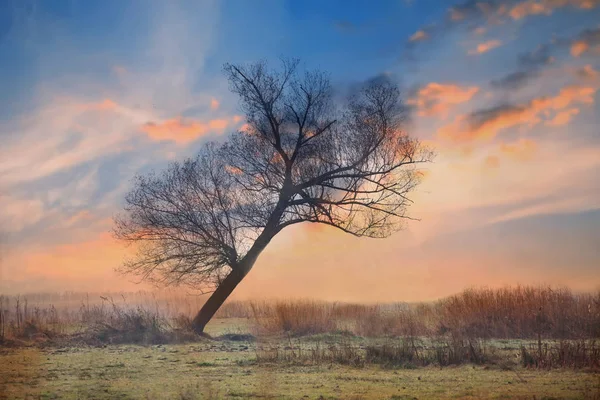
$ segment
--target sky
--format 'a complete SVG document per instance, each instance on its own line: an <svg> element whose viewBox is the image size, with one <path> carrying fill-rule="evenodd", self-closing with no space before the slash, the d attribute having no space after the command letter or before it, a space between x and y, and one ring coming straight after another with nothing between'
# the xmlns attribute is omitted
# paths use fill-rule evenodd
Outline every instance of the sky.
<svg viewBox="0 0 600 400"><path fill-rule="evenodd" d="M115 272L128 250L111 237L112 217L121 210L133 177L194 155L205 141L222 139L245 123L237 98L230 92L221 68L224 63L278 62L281 57L300 57L303 68L328 71L337 92L384 74L399 84L410 115L404 130L436 150L436 160L426 167L424 181L413 195L409 215L420 221L410 221L403 230L385 239L356 238L323 226L301 225L286 229L274 239L234 294L234 298L297 297L360 302L433 300L473 286L499 287L518 284L567 286L577 291L600 290L600 97L600 0L527 0L463 1L404 0L359 1L273 0L175 1L1 0L0 5L0 271L0 293L12 294L45 291L114 291L152 288Z"/></svg>

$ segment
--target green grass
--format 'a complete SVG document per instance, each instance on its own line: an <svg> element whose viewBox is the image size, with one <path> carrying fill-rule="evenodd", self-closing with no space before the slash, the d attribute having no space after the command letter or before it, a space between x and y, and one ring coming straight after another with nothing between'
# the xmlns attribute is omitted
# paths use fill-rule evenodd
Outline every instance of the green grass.
<svg viewBox="0 0 600 400"><path fill-rule="evenodd" d="M477 399L485 398L514 399L600 399L600 375L588 372L562 369L546 371L528 370L517 367L509 371L501 368L468 365L444 368L432 367L395 369L369 365L360 368L326 363L317 365L286 363L256 363L256 348L263 343L215 341L203 341L191 344L147 346L124 345L95 348L88 347L3 349L0 355L0 398L15 399L248 399L256 398L295 399ZM335 335L322 335L294 341L291 345L310 347L315 342L335 342L340 339ZM518 341L493 345L509 354ZM213 326L214 333L231 333L230 328L218 323ZM269 343L287 346L289 338ZM370 342L366 339L352 338L353 343ZM502 345L510 348L502 350Z"/></svg>

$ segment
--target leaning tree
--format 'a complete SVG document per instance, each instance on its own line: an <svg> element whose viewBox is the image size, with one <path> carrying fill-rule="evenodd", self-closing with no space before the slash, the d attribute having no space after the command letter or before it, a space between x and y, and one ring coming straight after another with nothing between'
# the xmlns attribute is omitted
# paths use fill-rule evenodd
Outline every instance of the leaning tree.
<svg viewBox="0 0 600 400"><path fill-rule="evenodd" d="M247 123L243 130L234 133L221 143L211 142L205 145L195 158L173 163L162 173L136 177L131 191L127 194L124 212L115 218L115 237L136 244L137 255L123 264L122 271L136 274L143 279L170 285L187 284L212 293L193 321L194 329L200 334L219 308L251 269L269 242L286 227L304 222L325 224L356 236L382 238L401 228L411 201L407 196L419 182L419 165L432 159L432 152L404 132L404 109L400 101L398 87L386 79L373 79L342 102L334 100L328 76L318 71L300 72L297 60L283 62L280 71L272 71L263 63L248 65L224 65L232 92L238 95Z"/></svg>

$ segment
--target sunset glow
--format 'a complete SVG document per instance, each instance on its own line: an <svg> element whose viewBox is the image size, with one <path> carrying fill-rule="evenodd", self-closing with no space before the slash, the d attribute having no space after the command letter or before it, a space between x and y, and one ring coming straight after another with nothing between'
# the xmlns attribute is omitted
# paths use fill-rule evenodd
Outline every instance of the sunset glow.
<svg viewBox="0 0 600 400"><path fill-rule="evenodd" d="M423 181L411 198L413 202L404 229L386 239L355 238L325 226L305 223L284 230L272 241L248 276L234 292L233 298L294 297L363 302L431 300L474 286L499 287L518 284L566 285L577 291L600 290L600 0L506 0L487 2L376 1L353 8L340 1L269 1L133 2L126 8L119 2L38 2L35 8L18 1L0 9L0 57L3 106L0 113L0 293L14 294L41 291L111 291L149 289L149 285L115 272L129 250L111 237L112 217L121 210L134 175L163 170L171 161L193 156L205 141L224 141L225 136L249 126L220 68L225 62L244 63L266 59L275 66L280 55L300 58L302 68L328 71L337 96L345 96L357 85L384 74L400 84L406 111L406 131L435 150L437 158L422 171Z"/></svg>

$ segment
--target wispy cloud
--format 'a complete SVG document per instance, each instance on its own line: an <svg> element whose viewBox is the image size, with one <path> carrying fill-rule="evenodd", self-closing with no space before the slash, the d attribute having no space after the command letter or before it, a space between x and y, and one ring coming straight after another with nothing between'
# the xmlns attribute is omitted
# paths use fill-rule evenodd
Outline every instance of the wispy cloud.
<svg viewBox="0 0 600 400"><path fill-rule="evenodd" d="M504 104L490 108L478 110L466 115L460 115L450 124L440 129L438 137L460 142L481 139L490 139L495 137L500 131L521 125L534 126L544 121L550 126L563 124L569 122L574 113L572 105L578 104L587 105L592 104L597 88L573 85L562 88L556 96L535 98L524 104ZM555 116L548 120L546 116L553 114Z"/></svg>
<svg viewBox="0 0 600 400"><path fill-rule="evenodd" d="M469 50L468 54L472 55L481 54L488 52L491 50L501 46L502 45L502 41L498 40L490 40L485 42L484 42L477 45L474 49L470 50Z"/></svg>
<svg viewBox="0 0 600 400"><path fill-rule="evenodd" d="M449 7L443 20L428 25L420 29L408 39L410 45L448 35L449 30L465 26L470 27L472 31L481 34L482 31L486 30L485 26L498 26L509 22L522 20L529 17L542 16L548 16L560 9L569 8L574 10L585 11L597 8L600 4L600 0L493 0L487 1L467 0L461 3Z"/></svg>
<svg viewBox="0 0 600 400"><path fill-rule="evenodd" d="M518 2L509 9L508 13L510 17L516 20L522 19L529 16L538 15L550 15L557 9L562 8L567 6L586 10L587 9L592 9L600 4L599 0L527 0Z"/></svg>
<svg viewBox="0 0 600 400"><path fill-rule="evenodd" d="M205 122L186 119L179 117L163 121L159 123L149 122L142 125L140 129L147 134L150 139L157 141L172 141L178 144L186 144L196 140L212 132L222 134L227 128L232 128L235 122L242 119L237 116L229 118L215 119Z"/></svg>
<svg viewBox="0 0 600 400"><path fill-rule="evenodd" d="M475 86L462 86L451 83L443 83L431 82L420 88L416 92L414 96L408 99L407 104L417 107L420 116L430 116L437 115L446 116L452 107L467 102L472 99L474 95L478 93L479 88Z"/></svg>
<svg viewBox="0 0 600 400"><path fill-rule="evenodd" d="M423 30L419 30L414 33L414 34L410 36L409 41L411 42L415 42L419 41L426 40L428 37L427 33Z"/></svg>
<svg viewBox="0 0 600 400"><path fill-rule="evenodd" d="M231 129L240 117L228 116L228 109L219 104L223 89L218 76L200 90L194 87L196 77L203 71L205 54L212 44L212 33L219 18L218 6L206 1L195 11L203 11L192 18L176 4L156 3L149 15L150 36L138 38L140 52L128 63L112 55L99 55L94 47L79 50L69 47L41 46L42 40L22 26L10 39L20 44L29 37L31 50L35 50L36 60L41 63L57 57L56 52L71 60L92 59L99 63L93 67L103 73L94 75L81 68L72 68L70 63L38 82L31 82L35 100L26 111L0 124L0 192L12 194L1 198L0 220L9 222L14 240L28 233L27 243L58 239L67 240L77 227L85 224L89 235L106 228L100 221L113 213L124 187L137 171L165 160L172 151L170 142L177 142L179 155L187 154L181 145L190 145L205 134ZM184 133L183 138L157 143L147 138L168 138L169 123L176 129L171 133ZM56 32L50 22L44 25L58 42L66 34L57 24ZM204 125L197 123L185 130L187 121L207 121ZM169 122L172 116L186 113L186 117ZM150 133L143 133L140 128L145 126ZM155 122L154 130L147 123Z"/></svg>

